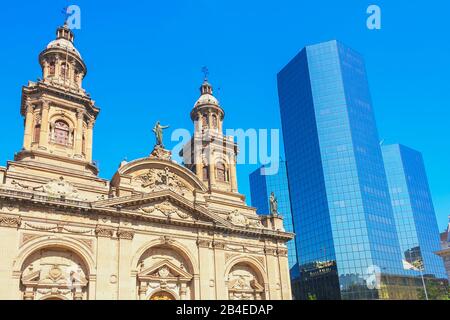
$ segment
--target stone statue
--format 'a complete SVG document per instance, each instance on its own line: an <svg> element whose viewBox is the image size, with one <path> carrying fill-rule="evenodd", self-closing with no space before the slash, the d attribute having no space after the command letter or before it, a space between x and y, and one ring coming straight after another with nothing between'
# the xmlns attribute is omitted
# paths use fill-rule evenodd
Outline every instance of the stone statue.
<svg viewBox="0 0 450 320"><path fill-rule="evenodd" d="M277 215L278 213L278 201L274 193L275 192L271 192L270 199L269 197L270 207L270 213L274 215Z"/></svg>
<svg viewBox="0 0 450 320"><path fill-rule="evenodd" d="M156 141L156 145L159 146L163 147L163 130L169 128L169 126L162 126L158 120L157 122L155 125L155 126L152 131L155 133Z"/></svg>

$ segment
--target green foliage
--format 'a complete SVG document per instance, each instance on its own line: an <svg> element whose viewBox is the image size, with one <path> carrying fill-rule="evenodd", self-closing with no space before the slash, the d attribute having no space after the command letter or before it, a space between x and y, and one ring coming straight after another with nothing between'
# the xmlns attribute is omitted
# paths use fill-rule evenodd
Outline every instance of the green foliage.
<svg viewBox="0 0 450 320"><path fill-rule="evenodd" d="M450 288L448 284L446 283L435 281L427 281L426 283L426 287L428 295L429 300L450 300ZM419 289L418 291L418 295L419 299L424 300L426 299L425 294L423 289Z"/></svg>
<svg viewBox="0 0 450 320"><path fill-rule="evenodd" d="M317 300L317 296L314 294L308 293L307 301L308 300Z"/></svg>

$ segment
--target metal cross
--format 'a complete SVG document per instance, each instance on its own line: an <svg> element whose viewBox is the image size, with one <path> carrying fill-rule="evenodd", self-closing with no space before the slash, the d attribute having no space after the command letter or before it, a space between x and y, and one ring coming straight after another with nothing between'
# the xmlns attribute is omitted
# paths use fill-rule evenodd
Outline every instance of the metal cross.
<svg viewBox="0 0 450 320"><path fill-rule="evenodd" d="M204 79L207 80L208 80L209 73L209 69L205 66L204 67L203 66L201 70L204 74Z"/></svg>

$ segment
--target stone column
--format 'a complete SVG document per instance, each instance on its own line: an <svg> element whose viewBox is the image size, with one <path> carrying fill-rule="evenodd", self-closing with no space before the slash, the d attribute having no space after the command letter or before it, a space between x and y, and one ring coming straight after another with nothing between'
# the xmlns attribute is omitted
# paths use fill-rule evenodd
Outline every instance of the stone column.
<svg viewBox="0 0 450 320"><path fill-rule="evenodd" d="M281 293L281 299L284 300L292 300L292 295L290 278L288 260L288 255L287 257L288 252L287 249L278 249L278 260L280 277Z"/></svg>
<svg viewBox="0 0 450 320"><path fill-rule="evenodd" d="M210 187L215 187L216 182L215 177L215 167L214 158L212 154L213 153L210 153L209 158L209 175Z"/></svg>
<svg viewBox="0 0 450 320"><path fill-rule="evenodd" d="M219 132L223 134L223 120L220 116L219 114L218 119L218 128Z"/></svg>
<svg viewBox="0 0 450 320"><path fill-rule="evenodd" d="M92 152L93 136L93 132L94 122L91 118L88 123L88 126L86 134L86 160L90 162L92 162Z"/></svg>
<svg viewBox="0 0 450 320"><path fill-rule="evenodd" d="M130 282L131 267L129 262L132 260L132 240L134 237L134 232L130 230L120 230L120 228L117 232L118 240L118 260L119 258L118 267L119 267L118 274L118 282L119 286L118 292L119 296L119 300L130 300L134 299L133 290L136 282Z"/></svg>
<svg viewBox="0 0 450 320"><path fill-rule="evenodd" d="M224 252L225 244L222 242L215 242L214 245L214 262L215 274L215 278L216 300L229 300L228 293L228 280L227 282L228 275L225 275L225 267L226 263L225 258L225 250Z"/></svg>
<svg viewBox="0 0 450 320"><path fill-rule="evenodd" d="M231 187L231 191L233 192L237 192L238 188L237 187L237 183L236 164L236 157L234 154L229 158L231 158L230 169Z"/></svg>
<svg viewBox="0 0 450 320"><path fill-rule="evenodd" d="M197 126L196 131L201 134L202 130L202 116L201 112L198 112L197 115Z"/></svg>
<svg viewBox="0 0 450 320"><path fill-rule="evenodd" d="M196 147L194 158L195 156L195 164L197 177L202 181L203 181L203 163L201 153L201 147L197 148Z"/></svg>
<svg viewBox="0 0 450 320"><path fill-rule="evenodd" d="M200 272L201 276L200 281L200 299L203 300L213 299L212 295L212 291L210 285L210 281L212 277L213 273L212 266L211 264L207 262L212 260L213 256L211 255L212 251L210 248L211 241L207 240L198 240L198 255Z"/></svg>
<svg viewBox="0 0 450 320"><path fill-rule="evenodd" d="M55 76L56 78L60 78L61 67L60 62L61 61L59 57L57 56L56 55L55 64Z"/></svg>
<svg viewBox="0 0 450 320"><path fill-rule="evenodd" d="M186 283L181 283L180 288L180 300L186 300L187 287Z"/></svg>
<svg viewBox="0 0 450 320"><path fill-rule="evenodd" d="M80 110L77 113L77 124L75 142L75 155L78 157L82 157L82 142L83 128L83 124L84 112Z"/></svg>
<svg viewBox="0 0 450 320"><path fill-rule="evenodd" d="M23 148L28 151L31 147L33 130L33 105L28 102L27 101L26 112L25 128L24 135Z"/></svg>
<svg viewBox="0 0 450 320"><path fill-rule="evenodd" d="M48 146L49 141L49 136L48 132L49 128L49 108L50 110L49 102L45 100L42 104L41 126L40 130L39 147L40 148L46 150Z"/></svg>
<svg viewBox="0 0 450 320"><path fill-rule="evenodd" d="M44 61L43 64L43 79L46 79L48 77L49 71L49 65L48 61Z"/></svg>

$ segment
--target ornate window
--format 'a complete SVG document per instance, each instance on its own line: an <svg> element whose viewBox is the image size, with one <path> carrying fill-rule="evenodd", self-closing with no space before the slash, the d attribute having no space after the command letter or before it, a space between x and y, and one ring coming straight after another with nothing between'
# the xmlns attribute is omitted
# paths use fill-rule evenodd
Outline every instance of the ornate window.
<svg viewBox="0 0 450 320"><path fill-rule="evenodd" d="M213 129L217 129L218 128L218 124L217 117L218 116L214 115L212 117L212 123Z"/></svg>
<svg viewBox="0 0 450 320"><path fill-rule="evenodd" d="M66 63L62 63L61 66L61 68L60 73L61 77L65 78L67 76L68 70Z"/></svg>
<svg viewBox="0 0 450 320"><path fill-rule="evenodd" d="M55 74L55 63L53 60L51 63L50 61L49 68L49 74L50 76L54 76Z"/></svg>
<svg viewBox="0 0 450 320"><path fill-rule="evenodd" d="M208 117L205 113L203 116L202 114L202 127L203 129L207 129L208 127Z"/></svg>
<svg viewBox="0 0 450 320"><path fill-rule="evenodd" d="M39 143L40 137L40 131L41 127L40 124L36 124L34 128L33 138L33 142L38 143Z"/></svg>
<svg viewBox="0 0 450 320"><path fill-rule="evenodd" d="M59 120L55 122L54 136L54 142L58 144L64 145L68 145L70 141L70 130L69 125L65 122L61 120Z"/></svg>
<svg viewBox="0 0 450 320"><path fill-rule="evenodd" d="M203 180L205 181L209 180L209 166L203 166Z"/></svg>
<svg viewBox="0 0 450 320"><path fill-rule="evenodd" d="M216 171L217 181L222 182L227 182L228 180L228 176L226 168L224 164L225 163L219 162L216 166Z"/></svg>
<svg viewBox="0 0 450 320"><path fill-rule="evenodd" d="M85 135L83 132L82 139L82 154L85 155L86 153L86 140Z"/></svg>

